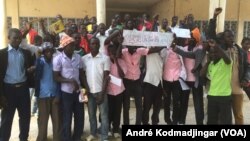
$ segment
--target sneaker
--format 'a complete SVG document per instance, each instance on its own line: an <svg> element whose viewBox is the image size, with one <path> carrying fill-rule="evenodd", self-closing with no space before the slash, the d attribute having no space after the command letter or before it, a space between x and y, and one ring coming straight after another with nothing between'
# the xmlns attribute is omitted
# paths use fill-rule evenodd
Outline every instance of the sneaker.
<svg viewBox="0 0 250 141"><path fill-rule="evenodd" d="M120 138L121 137L119 133L114 133L114 138Z"/></svg>
<svg viewBox="0 0 250 141"><path fill-rule="evenodd" d="M96 139L96 137L92 135L89 135L86 139L86 141L91 141Z"/></svg>
<svg viewBox="0 0 250 141"><path fill-rule="evenodd" d="M110 137L112 136L112 132L109 131L108 134L109 138Z"/></svg>

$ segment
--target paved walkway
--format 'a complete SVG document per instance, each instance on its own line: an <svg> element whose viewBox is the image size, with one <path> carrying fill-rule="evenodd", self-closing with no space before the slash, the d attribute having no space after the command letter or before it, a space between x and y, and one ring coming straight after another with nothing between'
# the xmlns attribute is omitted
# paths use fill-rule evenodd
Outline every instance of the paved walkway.
<svg viewBox="0 0 250 141"><path fill-rule="evenodd" d="M195 125L195 119L194 108L192 103L192 99L190 97L190 102L187 116L186 121L187 124ZM37 119L36 117L32 117L31 119L30 132L30 138L29 136L30 141L35 141L37 134ZM18 121L18 117L16 114L13 122L12 135L10 141L20 141L18 140L19 130ZM245 95L244 102L244 110L245 124L250 124L250 102ZM89 120L87 110L88 109L85 109L85 122L84 134L83 138L84 140L86 136L89 135L90 130L89 125ZM160 124L165 124L164 119L164 114L163 110L161 110L160 115ZM52 128L51 123L50 121L48 132L49 137L50 139L52 135ZM135 108L131 108L130 114L133 115L135 115ZM135 116L130 116L131 123L134 123L135 121ZM122 139L117 139L111 138L110 141L119 141ZM87 107L85 105L85 108ZM49 140L53 141L51 139Z"/></svg>

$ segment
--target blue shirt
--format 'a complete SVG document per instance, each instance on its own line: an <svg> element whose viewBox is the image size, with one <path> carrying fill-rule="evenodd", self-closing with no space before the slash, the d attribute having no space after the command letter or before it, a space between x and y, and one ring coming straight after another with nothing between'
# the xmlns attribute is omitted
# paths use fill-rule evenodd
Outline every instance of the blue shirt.
<svg viewBox="0 0 250 141"><path fill-rule="evenodd" d="M54 79L53 78L53 71L52 62L49 62L51 63L46 62L44 57L42 57L40 61L42 61L43 65L44 66L40 69L44 69L42 71L42 75L40 81L40 89L39 98L44 98L57 96L58 94L59 89L58 85Z"/></svg>
<svg viewBox="0 0 250 141"><path fill-rule="evenodd" d="M28 79L27 78L25 74L25 68L24 64L25 60L24 61L24 56L20 48L17 49L17 50L14 48L9 44L8 45L8 64L5 77L4 80L5 83L13 84L18 83L24 82Z"/></svg>

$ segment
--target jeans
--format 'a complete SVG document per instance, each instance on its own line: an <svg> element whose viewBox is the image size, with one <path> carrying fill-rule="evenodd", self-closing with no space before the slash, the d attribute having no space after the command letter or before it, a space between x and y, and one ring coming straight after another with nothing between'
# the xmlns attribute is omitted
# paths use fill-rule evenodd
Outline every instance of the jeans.
<svg viewBox="0 0 250 141"><path fill-rule="evenodd" d="M63 121L63 134L62 132L63 138L62 136L63 141L73 141L78 140L80 139L83 132L84 124L84 104L79 102L79 95L76 93L72 93L72 94L64 92L62 92L62 103ZM74 113L74 132L72 137L71 135L71 129L72 117Z"/></svg>
<svg viewBox="0 0 250 141"><path fill-rule="evenodd" d="M88 110L90 125L90 129L91 135L96 136L97 132L97 119L96 115L97 107L98 106L99 107L99 111L101 115L101 141L106 140L108 140L109 123L108 116L108 101L107 96L105 93L104 99L102 104L98 105L97 106L96 100L96 95L98 95L101 93L90 93L88 96Z"/></svg>

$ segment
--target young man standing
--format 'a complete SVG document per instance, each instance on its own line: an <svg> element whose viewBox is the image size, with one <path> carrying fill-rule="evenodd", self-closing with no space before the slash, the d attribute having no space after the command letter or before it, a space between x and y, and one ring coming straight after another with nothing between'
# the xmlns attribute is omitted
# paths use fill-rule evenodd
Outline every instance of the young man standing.
<svg viewBox="0 0 250 141"><path fill-rule="evenodd" d="M99 52L104 54L107 55L108 54L107 51L107 45L105 45L105 41L107 38L107 36L105 34L106 29L106 25L104 23L100 23L98 27L97 34L98 32L100 33L95 36L100 40L100 47Z"/></svg>
<svg viewBox="0 0 250 141"><path fill-rule="evenodd" d="M15 28L11 28L8 35L9 43L7 48L0 50L0 60L2 61L0 65L0 95L1 101L5 101L3 105L4 106L1 114L0 137L0 141L9 141L11 134L11 129L13 120L15 113L16 108L19 115L19 120L20 136L19 134L20 141L28 141L29 128L30 124L30 96L28 82L30 80L28 74L34 70L32 66L33 61L30 52L19 47L22 40L22 34L19 30ZM29 31L25 31L26 34Z"/></svg>
<svg viewBox="0 0 250 141"><path fill-rule="evenodd" d="M232 73L232 69L233 63L229 56L226 54L224 50L220 48L218 44L213 40L209 41L210 50L210 54L209 55L211 59L211 63L209 60L206 64L202 69L201 72L201 76L207 76L210 81L210 86L208 94L208 110L207 108L208 115L208 119L207 124L211 125L218 124L232 124L232 112L231 108L232 104L232 90L231 83Z"/></svg>
<svg viewBox="0 0 250 141"><path fill-rule="evenodd" d="M54 77L56 81L61 83L62 99L63 124L63 128L62 139L64 141L79 141L81 140L81 136L83 132L84 122L84 104L79 102L79 96L80 82L84 82L84 78L82 62L80 55L74 53L74 39L66 35L62 37L61 42L61 47L63 47L63 52L55 57L53 60L53 65ZM72 117L74 113L74 133L72 137L71 135L71 129Z"/></svg>
<svg viewBox="0 0 250 141"><path fill-rule="evenodd" d="M243 84L248 77L249 77L247 72L248 66L247 57L247 53L242 50L244 49L240 48L236 43L235 45L234 36L235 38L234 33L230 30L226 30L223 32L216 35L216 20L217 16L221 13L222 9L220 8L216 8L214 14L214 18L210 20L209 24L208 33L208 37L214 39L216 39L219 43L220 41L221 46L229 55L229 56L232 60L233 67L232 70L232 78L231 82L232 92L232 105L235 122L235 124L240 125L244 125L243 106L243 97L244 92L242 88Z"/></svg>
<svg viewBox="0 0 250 141"><path fill-rule="evenodd" d="M108 57L105 55L99 52L100 44L100 40L97 38L93 37L90 41L90 53L82 57L83 65L84 69L86 73L87 83L86 88L89 93L88 96L88 109L90 125L91 135L90 135L85 139L88 141L94 140L96 138L97 130L97 122L96 113L97 107L98 105L100 111L101 117L101 141L109 140L108 139L109 124L108 117L108 104L106 92L107 87L109 80L110 61Z"/></svg>
<svg viewBox="0 0 250 141"><path fill-rule="evenodd" d="M37 141L46 141L47 139L47 130L49 117L51 114L53 129L53 141L60 141L60 117L59 119L60 113L60 107L59 103L60 101L59 92L59 88L58 84L54 81L53 76L52 62L53 52L53 46L50 42L45 42L42 44L42 48L43 56L37 59L36 64L36 82L37 86L36 88L36 92L38 99L39 116L38 117L38 134Z"/></svg>

